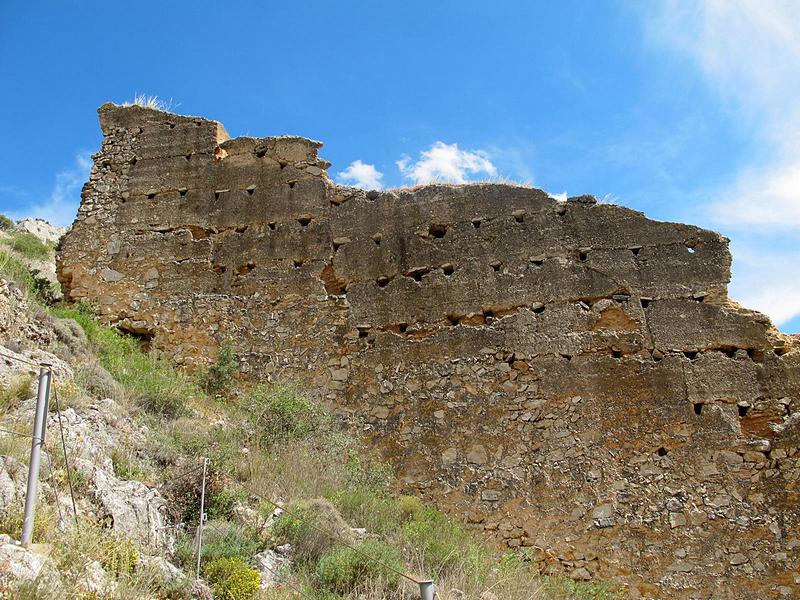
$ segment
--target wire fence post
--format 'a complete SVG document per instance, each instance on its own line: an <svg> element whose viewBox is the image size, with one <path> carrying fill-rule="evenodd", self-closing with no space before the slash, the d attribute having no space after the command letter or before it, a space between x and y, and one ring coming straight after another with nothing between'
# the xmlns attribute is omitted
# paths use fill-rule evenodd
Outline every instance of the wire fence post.
<svg viewBox="0 0 800 600"><path fill-rule="evenodd" d="M200 565L201 561L202 539L203 527L205 519L205 498L206 478L208 458L204 458L203 461L202 475L201 496L199 520L197 539L196 573L196 578L200 579Z"/></svg>
<svg viewBox="0 0 800 600"><path fill-rule="evenodd" d="M41 457L41 452L44 444L47 420L50 387L52 375L50 364L42 363L40 367L34 425L33 429L30 459L24 510L24 516L21 542L23 546L29 545L32 541L38 485Z"/></svg>

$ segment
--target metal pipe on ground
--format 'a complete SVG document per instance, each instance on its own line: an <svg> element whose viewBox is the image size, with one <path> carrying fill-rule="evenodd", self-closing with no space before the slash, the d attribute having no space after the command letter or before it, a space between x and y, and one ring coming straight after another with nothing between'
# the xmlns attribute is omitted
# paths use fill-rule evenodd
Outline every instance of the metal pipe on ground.
<svg viewBox="0 0 800 600"><path fill-rule="evenodd" d="M437 586L430 580L418 581L420 589L420 596L421 600L434 600L436 597Z"/></svg>

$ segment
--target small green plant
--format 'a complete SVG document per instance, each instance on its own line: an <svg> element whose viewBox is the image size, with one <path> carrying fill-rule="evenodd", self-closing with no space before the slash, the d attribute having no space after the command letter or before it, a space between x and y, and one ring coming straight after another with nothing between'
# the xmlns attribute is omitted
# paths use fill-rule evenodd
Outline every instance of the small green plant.
<svg viewBox="0 0 800 600"><path fill-rule="evenodd" d="M485 551L464 531L460 525L449 520L444 514L427 506L403 526L403 532L410 543L420 552L425 563L433 572L443 572L456 568L462 568L468 572L477 575L486 568Z"/></svg>
<svg viewBox="0 0 800 600"><path fill-rule="evenodd" d="M6 231L12 229L15 225L13 220L8 217L4 214L0 214L0 230Z"/></svg>
<svg viewBox="0 0 800 600"><path fill-rule="evenodd" d="M323 416L320 409L294 387L283 385L269 385L259 384L249 389L242 402L250 413L256 427L261 434L262 439L267 445L281 441L304 438L323 425Z"/></svg>
<svg viewBox="0 0 800 600"><path fill-rule="evenodd" d="M7 386L0 388L0 414L3 414L15 408L21 402L31 397L33 379L32 375L26 373L24 374L18 374L12 377Z"/></svg>
<svg viewBox="0 0 800 600"><path fill-rule="evenodd" d="M225 487L213 494L208 500L208 514L210 519L226 519L231 517L236 506L243 503L247 498L247 494L243 489L232 487Z"/></svg>
<svg viewBox="0 0 800 600"><path fill-rule="evenodd" d="M32 534L32 539L33 543L46 543L56 524L56 515L53 507L38 501L36 509L36 517ZM9 506L0 515L0 533L5 533L17 540L21 539L24 516L22 506Z"/></svg>
<svg viewBox="0 0 800 600"><path fill-rule="evenodd" d="M220 558L208 564L204 570L205 577L211 585L215 598L226 600L247 600L254 597L261 583L260 574L255 570L247 566L243 560L238 558Z"/></svg>
<svg viewBox="0 0 800 600"><path fill-rule="evenodd" d="M396 586L398 581L397 571L403 572L404 566L397 552L383 541L368 539L361 544L359 551L343 546L336 546L320 558L315 571L320 585L326 590L343 595L351 593L369 581L374 582L382 579L391 587Z"/></svg>
<svg viewBox="0 0 800 600"><path fill-rule="evenodd" d="M282 516L273 527L273 532L281 543L291 543L296 558L300 563L314 564L341 540L352 542L352 534L348 525L330 502L322 499L299 502L292 506L291 514L287 513Z"/></svg>
<svg viewBox="0 0 800 600"><path fill-rule="evenodd" d="M217 362L209 368L204 380L205 388L208 393L214 396L223 396L229 393L236 376L239 371L239 361L235 351L231 340L224 340L219 347L217 357Z"/></svg>
<svg viewBox="0 0 800 600"><path fill-rule="evenodd" d="M0 249L0 273L13 281L23 290L27 291L32 283L32 278L29 269L20 261L15 257Z"/></svg>
<svg viewBox="0 0 800 600"><path fill-rule="evenodd" d="M208 521L207 526L204 530L204 536L201 557L201 562L206 563L212 562L222 558L237 558L246 559L256 554L263 549L264 544L253 529L224 521L213 521Z"/></svg>
<svg viewBox="0 0 800 600"><path fill-rule="evenodd" d="M47 244L31 233L19 231L11 233L9 239L5 241L8 246L26 258L34 260L43 260L49 258L52 253L52 248Z"/></svg>
<svg viewBox="0 0 800 600"><path fill-rule="evenodd" d="M113 450L111 458L115 475L120 479L125 480L129 480L146 481L148 477L148 472L134 450L128 447L118 447Z"/></svg>

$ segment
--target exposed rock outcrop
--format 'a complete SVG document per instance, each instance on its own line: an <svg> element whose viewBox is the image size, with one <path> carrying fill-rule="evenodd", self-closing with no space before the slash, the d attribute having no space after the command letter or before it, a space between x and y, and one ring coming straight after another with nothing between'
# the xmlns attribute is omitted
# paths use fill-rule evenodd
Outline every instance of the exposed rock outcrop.
<svg viewBox="0 0 800 600"><path fill-rule="evenodd" d="M26 232L35 236L43 242L54 244L58 242L61 237L66 232L65 228L54 225L43 219L37 218L26 218L17 222L15 226L17 230Z"/></svg>
<svg viewBox="0 0 800 600"><path fill-rule="evenodd" d="M407 488L428 496L511 548L526 547L544 569L628 582L633 596L767 598L789 591L799 595L800 530L797 487L800 476L800 343L776 331L764 316L737 306L726 297L731 259L724 236L692 226L651 221L640 213L582 196L558 203L539 190L505 185L432 186L378 193L337 186L327 178L318 142L292 137L230 139L219 123L141 108L104 105L99 111L104 140L83 193L78 219L64 240L58 275L67 298L92 302L105 320L146 339L188 366L204 364L222 340L232 339L250 375L305 379L341 411L365 418L373 441L395 465Z"/></svg>

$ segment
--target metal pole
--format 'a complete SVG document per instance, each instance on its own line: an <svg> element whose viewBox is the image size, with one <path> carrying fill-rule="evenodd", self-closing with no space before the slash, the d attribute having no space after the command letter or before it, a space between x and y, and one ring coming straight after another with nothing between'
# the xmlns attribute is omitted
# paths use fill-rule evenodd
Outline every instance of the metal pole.
<svg viewBox="0 0 800 600"><path fill-rule="evenodd" d="M203 526L205 518L204 506L205 500L206 474L209 458L204 458L203 461L202 477L201 496L200 510L197 540L196 572L196 578L200 579L200 564L201 560L202 538Z"/></svg>
<svg viewBox="0 0 800 600"><path fill-rule="evenodd" d="M47 421L47 415L49 400L50 385L52 376L50 365L43 363L40 368L35 416L33 429L31 450L24 511L24 516L21 542L23 546L29 545L32 541L38 485L41 457L41 451L44 443Z"/></svg>
<svg viewBox="0 0 800 600"><path fill-rule="evenodd" d="M425 581L420 581L418 582L420 589L420 596L421 600L433 600L436 598L436 594L437 588L434 583L430 579Z"/></svg>

